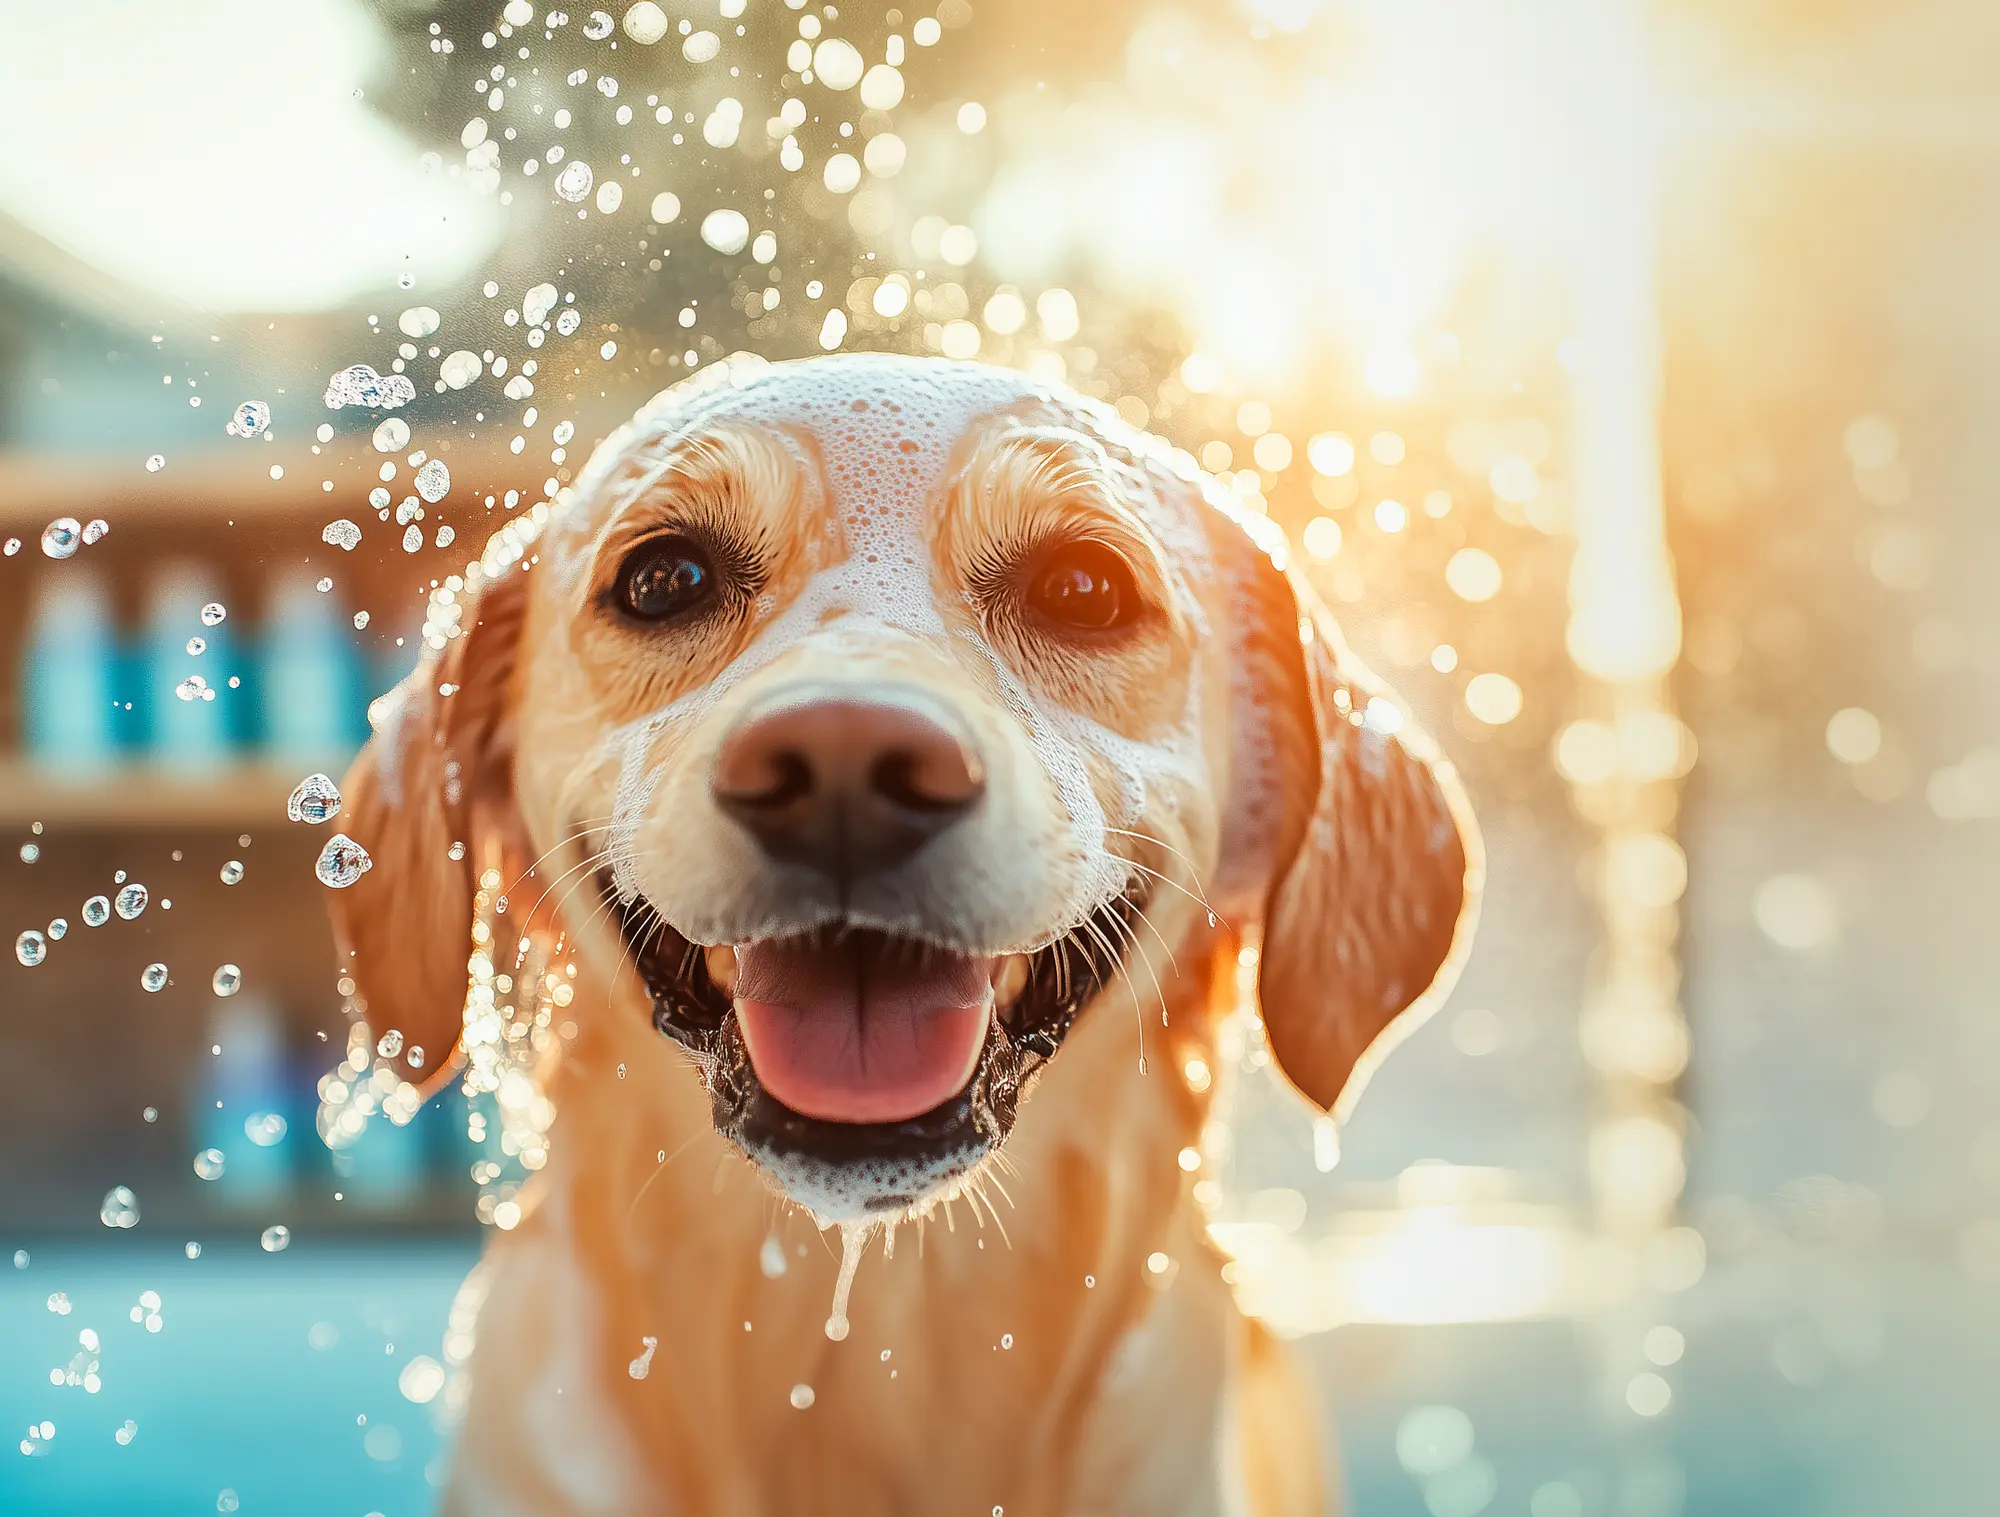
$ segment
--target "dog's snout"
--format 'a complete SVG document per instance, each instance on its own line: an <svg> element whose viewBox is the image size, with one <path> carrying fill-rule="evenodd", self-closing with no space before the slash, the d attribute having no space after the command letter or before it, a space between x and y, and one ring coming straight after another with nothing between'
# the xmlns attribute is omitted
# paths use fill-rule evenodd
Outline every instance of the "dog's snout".
<svg viewBox="0 0 2000 1517"><path fill-rule="evenodd" d="M929 703L872 690L866 694L812 693L764 702L743 715L723 738L711 787L719 805L754 836L767 854L782 861L801 863L842 878L894 867L972 810L984 792L984 771L970 742L926 709Z"/></svg>

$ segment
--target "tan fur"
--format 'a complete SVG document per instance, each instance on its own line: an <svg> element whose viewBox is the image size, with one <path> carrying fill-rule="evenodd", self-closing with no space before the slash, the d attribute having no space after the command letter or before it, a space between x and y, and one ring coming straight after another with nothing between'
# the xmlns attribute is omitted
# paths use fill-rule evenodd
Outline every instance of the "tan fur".
<svg viewBox="0 0 2000 1517"><path fill-rule="evenodd" d="M936 625L845 602L790 626L785 610L844 562L860 529L824 488L814 441L730 416L679 429L674 406L609 441L556 515L542 555L480 587L447 654L410 678L401 710L348 776L350 830L375 856L375 869L336 900L343 947L376 1027L399 1026L443 1055L462 995L472 863L448 858L450 842L499 839L513 893L561 925L580 965L573 1037L552 1077L553 1152L516 1231L495 1238L450 1509L463 1513L888 1514L1303 1516L1329 1511L1328 1461L1302 1377L1279 1345L1237 1315L1178 1153L1199 1143L1209 1104L1180 1074L1197 1055L1211 1068L1244 934L1262 926L1261 990L1274 1050L1291 1080L1322 1105L1351 1104L1371 1044L1461 951L1477 851L1451 772L1389 714L1309 597L1149 445L1087 402L1023 388L1019 405L970 424L919 533L925 564L912 570ZM618 862L694 942L727 941L786 908L705 789L720 731L758 693L790 680L892 678L953 703L990 764L989 799L925 887L965 937L998 952L1034 945L1110 855L1162 877L1119 979L1088 1008L1025 1101L1011 1138L956 1199L878 1243L861 1265L846 1342L824 1336L838 1252L713 1126L701 1076L650 1024L646 994L591 889L597 830L628 818ZM627 547L690 520L726 523L768 567L757 600L671 640L621 624L601 608ZM1159 614L1113 649L1053 640L984 589L1055 528L1116 546ZM1103 754L1170 748L1183 713L1199 713L1192 754L1147 771L1144 822L1082 843L1040 737L1023 724L1020 689L1108 735L1085 767L1107 816L1130 781ZM788 1269L773 1280L758 1265L766 1236L780 1240ZM627 1372L647 1336L659 1342L644 1379ZM1232 895L1224 922L1204 905L1205 884Z"/></svg>

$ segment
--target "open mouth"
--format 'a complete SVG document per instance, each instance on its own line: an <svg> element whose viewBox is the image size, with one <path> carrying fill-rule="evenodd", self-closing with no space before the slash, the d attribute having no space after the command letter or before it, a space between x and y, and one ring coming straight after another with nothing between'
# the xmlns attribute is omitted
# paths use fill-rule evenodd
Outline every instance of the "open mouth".
<svg viewBox="0 0 2000 1517"><path fill-rule="evenodd" d="M1022 1091L1060 1045L1079 1012L1119 970L1145 898L1137 880L1103 903L1076 929L1031 954L983 955L878 930L841 926L721 947L698 946L669 927L644 896L621 901L607 873L598 879L652 1000L655 1025L690 1051L709 1085L716 1128L774 1176L787 1193L829 1221L908 1211L943 1193L997 1147L1011 1129Z"/></svg>

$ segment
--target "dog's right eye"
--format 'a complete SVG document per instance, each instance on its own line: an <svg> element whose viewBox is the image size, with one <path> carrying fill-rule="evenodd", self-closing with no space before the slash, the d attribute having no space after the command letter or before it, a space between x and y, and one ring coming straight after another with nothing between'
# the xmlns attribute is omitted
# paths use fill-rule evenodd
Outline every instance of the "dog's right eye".
<svg viewBox="0 0 2000 1517"><path fill-rule="evenodd" d="M681 616L707 603L713 597L715 576L708 558L686 539L670 538L644 544L631 552L619 570L618 594L621 607L634 617L655 622Z"/></svg>

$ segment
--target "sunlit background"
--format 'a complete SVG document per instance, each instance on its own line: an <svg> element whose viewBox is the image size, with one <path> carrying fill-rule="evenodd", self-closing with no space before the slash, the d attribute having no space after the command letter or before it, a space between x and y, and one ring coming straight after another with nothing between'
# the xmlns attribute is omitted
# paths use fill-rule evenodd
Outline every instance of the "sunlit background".
<svg viewBox="0 0 2000 1517"><path fill-rule="evenodd" d="M1466 979L1338 1129L1278 1089L1248 1015L1230 1025L1218 1119L1189 1167L1245 1307L1302 1340L1356 1513L1581 1517L1983 1511L2000 1476L2000 1050L1990 969L2000 797L2000 517L1989 500L1999 386L2000 13L1970 0L977 0L892 8L742 0L576 7L310 0L262 13L200 0L0 0L0 926L15 951L0 964L0 1506L11 1512L422 1513L442 1476L453 1288L538 1158L548 1112L501 1067L414 1114L387 1048L346 1020L314 869L326 830L286 819L287 792L358 745L368 702L412 664L490 533L546 501L639 399L722 356L883 348L985 358L1065 380L1191 451L1248 507L1281 521L1357 648L1405 694L1466 772L1492 854L1485 921Z"/></svg>

